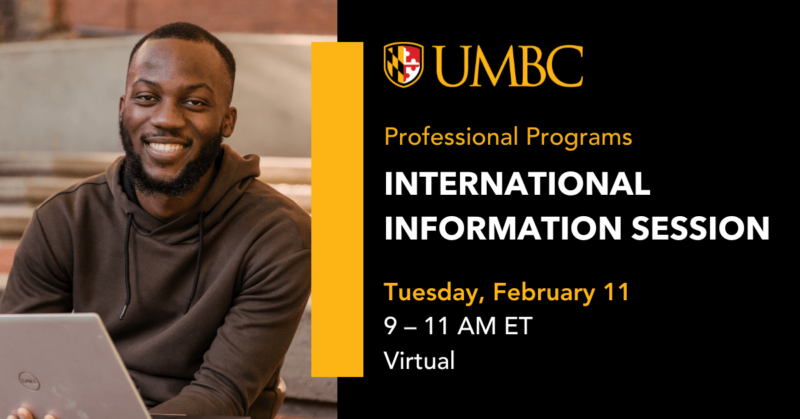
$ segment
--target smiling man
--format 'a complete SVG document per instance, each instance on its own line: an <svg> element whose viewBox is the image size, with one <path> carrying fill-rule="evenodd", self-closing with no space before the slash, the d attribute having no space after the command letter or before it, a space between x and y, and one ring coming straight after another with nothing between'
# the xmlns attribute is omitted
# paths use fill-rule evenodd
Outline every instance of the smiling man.
<svg viewBox="0 0 800 419"><path fill-rule="evenodd" d="M255 419L275 417L285 395L279 371L310 295L310 218L299 206L255 178L260 174L258 156L240 156L221 141L233 133L237 118L236 108L231 107L236 63L227 47L203 29L187 23L174 23L155 30L138 42L131 53L125 91L119 102L119 129L125 154L104 172L51 197L37 209L17 250L0 313L96 312L100 315L146 405L155 413L211 415L248 415Z"/></svg>

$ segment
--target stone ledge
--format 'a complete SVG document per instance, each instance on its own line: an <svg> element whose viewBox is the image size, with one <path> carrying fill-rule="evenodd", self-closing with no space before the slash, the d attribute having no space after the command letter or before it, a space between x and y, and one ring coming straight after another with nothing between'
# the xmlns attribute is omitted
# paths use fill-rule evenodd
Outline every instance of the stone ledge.
<svg viewBox="0 0 800 419"><path fill-rule="evenodd" d="M2 205L0 208L0 236L21 236L28 224L33 214L34 208L30 206L22 205Z"/></svg>
<svg viewBox="0 0 800 419"><path fill-rule="evenodd" d="M49 176L83 178L105 172L106 168L115 160L123 154L119 153L72 153L30 152L0 152L0 176ZM311 184L311 159L295 157L271 157L261 156L260 161L261 176L258 178L267 184Z"/></svg>

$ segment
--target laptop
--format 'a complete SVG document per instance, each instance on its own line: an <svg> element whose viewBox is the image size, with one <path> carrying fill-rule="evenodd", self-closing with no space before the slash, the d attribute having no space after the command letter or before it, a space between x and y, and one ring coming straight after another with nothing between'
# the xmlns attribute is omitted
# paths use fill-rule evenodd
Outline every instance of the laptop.
<svg viewBox="0 0 800 419"><path fill-rule="evenodd" d="M91 419L95 418L140 419L178 418L185 419L213 418L211 416L163 415L149 414L99 316L94 313L75 314L40 314L0 315L0 418L15 413L19 407L27 408L38 419L50 413L59 419Z"/></svg>

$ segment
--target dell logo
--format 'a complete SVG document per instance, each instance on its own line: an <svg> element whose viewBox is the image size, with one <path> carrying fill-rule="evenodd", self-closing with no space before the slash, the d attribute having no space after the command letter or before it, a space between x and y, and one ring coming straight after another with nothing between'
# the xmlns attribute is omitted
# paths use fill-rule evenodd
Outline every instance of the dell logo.
<svg viewBox="0 0 800 419"><path fill-rule="evenodd" d="M35 391L39 390L40 386L38 379L29 373L24 372L19 374L19 380L21 384L25 387L30 390Z"/></svg>

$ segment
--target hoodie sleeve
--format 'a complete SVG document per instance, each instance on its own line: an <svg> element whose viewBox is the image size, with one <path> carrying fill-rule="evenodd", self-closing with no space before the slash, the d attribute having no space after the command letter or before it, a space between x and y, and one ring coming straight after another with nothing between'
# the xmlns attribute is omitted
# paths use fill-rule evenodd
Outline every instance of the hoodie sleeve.
<svg viewBox="0 0 800 419"><path fill-rule="evenodd" d="M53 243L45 233L37 210L34 214L15 253L12 267L9 275L7 287L0 303L0 314L43 313L67 313L73 310L72 284L64 254L70 246L66 243Z"/></svg>
<svg viewBox="0 0 800 419"><path fill-rule="evenodd" d="M235 297L233 303L208 351L204 355L203 362L193 381L177 396L153 408L150 413L176 413L214 415L246 415L253 404L265 389L272 389L278 386L278 371L298 327L310 294L311 267L310 248L305 243L299 244L297 239L288 244L279 237L293 230L293 236L297 237L297 226L286 223L278 229L260 237L251 248L242 265L243 272L241 292ZM273 418L280 401L267 408Z"/></svg>

